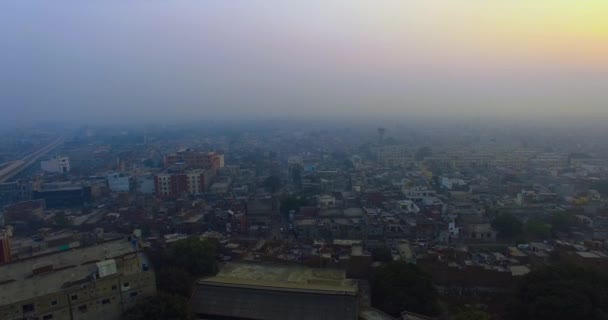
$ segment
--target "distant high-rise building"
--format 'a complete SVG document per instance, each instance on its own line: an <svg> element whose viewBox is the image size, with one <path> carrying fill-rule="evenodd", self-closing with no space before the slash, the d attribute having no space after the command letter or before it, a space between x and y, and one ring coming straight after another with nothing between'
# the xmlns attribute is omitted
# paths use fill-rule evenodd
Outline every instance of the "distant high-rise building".
<svg viewBox="0 0 608 320"><path fill-rule="evenodd" d="M379 129L378 127L379 142L381 145L384 139L384 136L386 132L386 129L382 127L380 127Z"/></svg>

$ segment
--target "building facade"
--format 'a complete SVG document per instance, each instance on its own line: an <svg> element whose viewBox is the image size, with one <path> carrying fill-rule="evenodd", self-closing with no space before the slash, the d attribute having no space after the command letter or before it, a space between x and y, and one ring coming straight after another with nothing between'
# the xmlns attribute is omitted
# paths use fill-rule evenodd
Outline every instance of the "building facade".
<svg viewBox="0 0 608 320"><path fill-rule="evenodd" d="M205 319L266 319L270 320L299 319L326 319L353 320L358 319L358 303L359 297L358 284L355 280L347 279L343 270L323 269L316 269L299 266L258 263L229 263L224 266L217 276L199 280L191 301L196 316Z"/></svg>
<svg viewBox="0 0 608 320"><path fill-rule="evenodd" d="M193 195L202 193L207 191L215 175L212 170L200 169L192 169L194 170L182 171L166 171L155 176L155 187L156 195L163 198L177 198L183 195Z"/></svg>
<svg viewBox="0 0 608 320"><path fill-rule="evenodd" d="M10 240L9 235L8 233L1 231L0 232L0 265L8 264L11 260Z"/></svg>
<svg viewBox="0 0 608 320"><path fill-rule="evenodd" d="M107 175L108 188L113 192L129 192L131 189L132 181L131 177L117 173L111 173Z"/></svg>
<svg viewBox="0 0 608 320"><path fill-rule="evenodd" d="M102 319L106 320L119 319L122 313L133 306L140 300L156 293L155 277L144 254L135 250L132 244L125 239L119 239L96 246L73 250L10 263L0 267L0 318L8 320L27 319L61 320L86 319Z"/></svg>

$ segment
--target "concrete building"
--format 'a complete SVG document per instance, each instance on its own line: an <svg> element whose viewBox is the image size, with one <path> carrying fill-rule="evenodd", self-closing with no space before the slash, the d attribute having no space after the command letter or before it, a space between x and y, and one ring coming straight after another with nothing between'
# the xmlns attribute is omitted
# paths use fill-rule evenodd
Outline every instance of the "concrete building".
<svg viewBox="0 0 608 320"><path fill-rule="evenodd" d="M177 198L184 194L190 194L188 195L199 194L208 191L210 185L215 175L214 171L209 169L193 169L186 171L173 171L169 170L155 176L155 188L157 196L165 198Z"/></svg>
<svg viewBox="0 0 608 320"><path fill-rule="evenodd" d="M0 265L8 264L11 260L10 239L10 238L8 233L4 231L0 231Z"/></svg>
<svg viewBox="0 0 608 320"><path fill-rule="evenodd" d="M116 173L109 173L106 178L108 183L108 188L113 192L129 192L131 189L132 181L131 177L122 174Z"/></svg>
<svg viewBox="0 0 608 320"><path fill-rule="evenodd" d="M230 181L222 181L220 182L216 182L212 184L210 188L210 192L216 194L227 194L230 188Z"/></svg>
<svg viewBox="0 0 608 320"><path fill-rule="evenodd" d="M26 181L19 180L19 181L0 183L0 207L14 203L31 199L32 191L32 185L30 182Z"/></svg>
<svg viewBox="0 0 608 320"><path fill-rule="evenodd" d="M326 319L353 320L358 319L359 290L356 280L347 279L344 270L316 269L298 266L275 264L247 263L227 263L216 276L199 280L191 300L194 312L198 317L206 319L266 319L270 320L299 319Z"/></svg>
<svg viewBox="0 0 608 320"><path fill-rule="evenodd" d="M15 203L10 205L4 206L3 211L4 211L3 216L5 223L25 222L26 223L34 221L39 221L43 220L45 211L46 205L44 200L31 200L29 201L24 201Z"/></svg>
<svg viewBox="0 0 608 320"><path fill-rule="evenodd" d="M395 208L399 213L410 214L416 214L420 212L420 209L413 201L409 200L399 200L395 202Z"/></svg>
<svg viewBox="0 0 608 320"><path fill-rule="evenodd" d="M136 190L138 193L147 194L154 194L155 192L155 180L153 175L146 175L144 176L140 176L136 177Z"/></svg>
<svg viewBox="0 0 608 320"><path fill-rule="evenodd" d="M121 314L140 300L156 293L155 277L144 254L136 251L131 243L123 238L96 246L68 251L15 262L0 267L0 318L6 320L29 319L60 320L67 319L102 319L106 320L119 319Z"/></svg>
<svg viewBox="0 0 608 320"><path fill-rule="evenodd" d="M54 183L49 183L39 184L33 187L32 199L41 199L45 200L47 208L56 208L82 206L91 202L91 187L81 183L65 182L58 182Z"/></svg>
<svg viewBox="0 0 608 320"><path fill-rule="evenodd" d="M333 208L335 205L336 207L336 199L334 196L328 195L322 195L317 197L318 207L323 208Z"/></svg>
<svg viewBox="0 0 608 320"><path fill-rule="evenodd" d="M70 162L68 157L62 156L56 156L49 159L43 160L41 162L41 169L46 172L53 173L66 173L70 171Z"/></svg>
<svg viewBox="0 0 608 320"><path fill-rule="evenodd" d="M445 177L441 177L441 186L446 189L451 190L458 187L464 187L468 184L462 179L458 179Z"/></svg>

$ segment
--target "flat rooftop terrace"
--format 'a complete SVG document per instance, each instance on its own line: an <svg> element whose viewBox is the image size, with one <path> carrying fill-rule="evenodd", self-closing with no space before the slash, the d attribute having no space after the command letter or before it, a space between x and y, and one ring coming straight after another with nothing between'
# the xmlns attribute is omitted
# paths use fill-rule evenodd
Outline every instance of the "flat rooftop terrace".
<svg viewBox="0 0 608 320"><path fill-rule="evenodd" d="M202 279L198 281L199 285L208 285L276 290L302 292L312 292L328 294L341 294L356 295L358 291L358 285L357 280L347 279L344 271L332 269L320 269L297 266L267 263L227 263L216 276Z"/></svg>

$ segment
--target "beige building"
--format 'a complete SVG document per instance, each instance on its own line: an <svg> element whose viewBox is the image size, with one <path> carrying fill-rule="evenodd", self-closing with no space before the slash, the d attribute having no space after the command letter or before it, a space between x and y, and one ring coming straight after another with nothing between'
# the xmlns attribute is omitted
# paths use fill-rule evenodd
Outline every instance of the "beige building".
<svg viewBox="0 0 608 320"><path fill-rule="evenodd" d="M0 267L0 320L25 319L53 320L60 319L119 319L122 312L133 306L141 299L156 294L155 276L144 254L135 250L130 242L125 239L119 239L96 246L73 250L14 262Z"/></svg>
<svg viewBox="0 0 608 320"><path fill-rule="evenodd" d="M346 277L345 271L330 269L314 269L301 266L266 263L227 263L217 275L199 280L191 300L193 311L198 318L205 319L256 319L279 320L319 319L354 320L358 319L359 289L357 281Z"/></svg>

